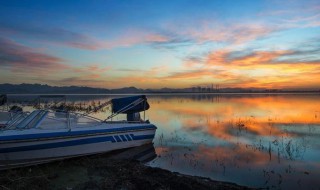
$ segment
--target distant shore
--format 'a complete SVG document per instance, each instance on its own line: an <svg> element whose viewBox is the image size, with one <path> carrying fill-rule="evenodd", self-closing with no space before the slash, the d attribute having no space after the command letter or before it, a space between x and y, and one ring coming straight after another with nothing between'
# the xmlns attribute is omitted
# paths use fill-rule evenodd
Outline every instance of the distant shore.
<svg viewBox="0 0 320 190"><path fill-rule="evenodd" d="M305 91L303 92L299 91L293 92L295 91L290 91L286 92L285 91L281 92L210 92L212 93L204 92L158 92L138 93L11 93L5 94L9 96L12 95L142 95L140 94L149 95L220 95L245 94L255 94L257 95L262 94L260 95L267 94L293 94L311 94L320 95L320 92L314 91Z"/></svg>
<svg viewBox="0 0 320 190"><path fill-rule="evenodd" d="M215 95L226 94L282 94L294 93L299 94L311 93L320 94L320 89L316 88L308 89L310 88L302 89L277 89L255 88L202 88L198 87L184 88L172 88L150 89L144 89L133 87L127 87L115 89L96 88L92 87L78 86L53 86L37 84L0 84L0 94L84 94L101 95L108 94L112 95L123 94L211 94Z"/></svg>

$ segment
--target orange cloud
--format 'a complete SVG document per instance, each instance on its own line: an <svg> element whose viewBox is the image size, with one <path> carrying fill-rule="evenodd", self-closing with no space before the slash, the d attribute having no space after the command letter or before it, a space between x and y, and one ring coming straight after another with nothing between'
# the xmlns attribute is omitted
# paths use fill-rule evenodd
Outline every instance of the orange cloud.
<svg viewBox="0 0 320 190"><path fill-rule="evenodd" d="M253 87L266 88L318 88L320 83L320 62L316 61L296 61L290 60L290 56L301 55L303 52L288 50L263 51L247 52L233 51L230 49L222 49L212 52L205 58L201 58L191 59L191 61L201 61L203 62L192 70L190 70L190 59L186 59L186 63L184 66L189 70L178 72L174 72L163 78L169 81L189 81L189 86L193 84L220 84L224 87L232 87L249 88Z"/></svg>
<svg viewBox="0 0 320 190"><path fill-rule="evenodd" d="M103 67L101 67L96 64L91 64L93 65L90 65L82 67L75 67L73 68L73 72L82 73L94 72L97 73L103 73L107 71L111 70L111 66Z"/></svg>
<svg viewBox="0 0 320 190"><path fill-rule="evenodd" d="M253 54L242 57L239 58L231 61L231 64L242 65L251 65L264 64L268 64L273 63L276 58L278 58L283 55L286 55L291 52L287 51L275 51L271 52L265 51L261 51L259 52L253 53Z"/></svg>
<svg viewBox="0 0 320 190"><path fill-rule="evenodd" d="M282 56L287 55L293 54L293 51L282 50L274 51L259 51L251 53L248 55L240 56L236 57L232 57L232 51L230 50L222 49L224 50L215 51L208 55L207 64L214 65L234 66L237 65L252 65L271 64L275 63L276 59Z"/></svg>

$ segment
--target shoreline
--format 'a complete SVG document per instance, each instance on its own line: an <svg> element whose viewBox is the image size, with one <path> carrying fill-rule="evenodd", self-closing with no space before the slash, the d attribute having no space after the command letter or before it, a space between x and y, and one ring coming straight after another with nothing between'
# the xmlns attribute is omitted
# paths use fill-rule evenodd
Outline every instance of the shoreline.
<svg viewBox="0 0 320 190"><path fill-rule="evenodd" d="M60 161L39 165L0 171L0 189L59 189L75 189L79 190L90 189L126 189L130 190L137 189L191 189L232 189L236 190L243 189L255 189L244 186L229 182L216 181L208 178L186 175L166 170L159 168L155 168L145 165L141 162L135 160L115 159L106 158L100 155L83 157Z"/></svg>

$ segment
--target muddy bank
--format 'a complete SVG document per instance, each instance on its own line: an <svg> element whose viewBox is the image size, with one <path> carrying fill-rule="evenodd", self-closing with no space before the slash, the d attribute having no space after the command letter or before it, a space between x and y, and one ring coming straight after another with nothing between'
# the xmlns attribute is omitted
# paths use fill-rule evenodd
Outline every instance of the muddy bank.
<svg viewBox="0 0 320 190"><path fill-rule="evenodd" d="M99 156L93 157L85 157L35 166L9 170L5 171L0 171L0 189L75 189L92 189L96 190L101 189L126 189L130 190L137 189L183 189L185 190L192 189L250 189L249 188L230 183L215 181L205 178L188 176L157 168L153 168L145 165L138 161L132 160L116 160Z"/></svg>

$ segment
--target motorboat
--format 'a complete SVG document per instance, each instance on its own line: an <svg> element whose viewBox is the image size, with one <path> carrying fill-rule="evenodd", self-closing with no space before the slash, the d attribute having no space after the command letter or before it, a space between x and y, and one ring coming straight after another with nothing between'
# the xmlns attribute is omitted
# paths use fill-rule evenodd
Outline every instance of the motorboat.
<svg viewBox="0 0 320 190"><path fill-rule="evenodd" d="M0 169L10 168L43 163L74 157L103 153L115 150L140 146L146 144L151 143L155 135L156 127L147 120L140 118L140 112L144 112L150 108L145 95L134 96L119 98L115 98L95 108L94 111L106 106L111 106L111 115L104 120L93 117L88 114L66 111L46 109L36 109L30 113L21 111L14 112L6 111L7 116L5 120L1 122L0 135ZM126 120L114 121L113 118L119 114L126 114Z"/></svg>

